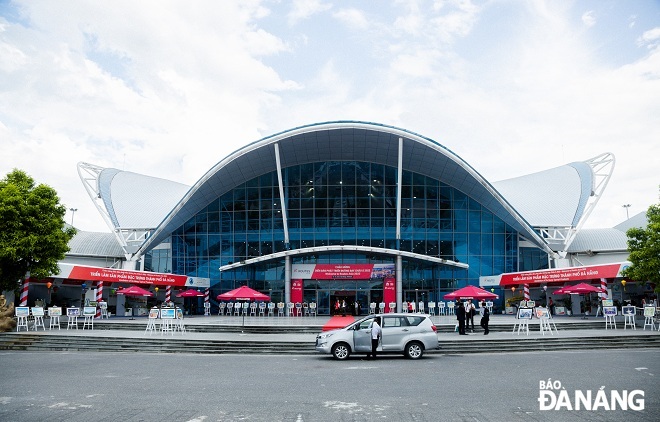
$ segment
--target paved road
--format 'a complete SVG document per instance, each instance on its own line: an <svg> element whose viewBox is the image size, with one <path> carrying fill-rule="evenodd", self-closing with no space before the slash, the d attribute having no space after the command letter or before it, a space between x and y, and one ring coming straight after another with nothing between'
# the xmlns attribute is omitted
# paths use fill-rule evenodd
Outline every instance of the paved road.
<svg viewBox="0 0 660 422"><path fill-rule="evenodd" d="M531 421L660 421L660 352L656 350L604 350L598 351L464 355L429 355L416 362L398 356L386 357L373 361L354 358L341 362L322 355L229 355L11 352L0 353L0 421L256 421ZM613 390L643 390L644 410L587 411L539 410L539 381L559 381L572 398L576 390L596 392L603 385L609 399Z"/></svg>

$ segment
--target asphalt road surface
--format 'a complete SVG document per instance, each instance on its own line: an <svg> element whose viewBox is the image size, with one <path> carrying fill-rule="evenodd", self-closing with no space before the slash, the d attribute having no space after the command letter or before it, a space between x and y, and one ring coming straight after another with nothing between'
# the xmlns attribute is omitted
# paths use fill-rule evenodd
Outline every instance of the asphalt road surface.
<svg viewBox="0 0 660 422"><path fill-rule="evenodd" d="M325 355L236 355L10 352L0 353L0 421L300 421L627 421L660 421L660 350L595 351L460 355L428 355L415 362L399 356L384 357L374 361L356 358L338 362ZM582 401L580 410L565 410L576 405L578 393L585 397L591 394L589 405ZM626 396L625 403L616 398ZM597 410L584 410L587 405Z"/></svg>

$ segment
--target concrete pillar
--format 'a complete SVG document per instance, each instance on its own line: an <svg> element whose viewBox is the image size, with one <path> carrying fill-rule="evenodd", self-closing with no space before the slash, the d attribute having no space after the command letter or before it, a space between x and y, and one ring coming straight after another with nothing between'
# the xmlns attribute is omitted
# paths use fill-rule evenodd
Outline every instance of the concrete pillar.
<svg viewBox="0 0 660 422"><path fill-rule="evenodd" d="M284 282L285 290L285 307L287 307L287 317L288 315L288 308L287 304L291 301L291 280L292 270L291 257L286 255L285 260L285 278Z"/></svg>
<svg viewBox="0 0 660 422"><path fill-rule="evenodd" d="M397 312L402 312L402 296L403 298L402 291L402 258L399 254L396 257L396 306Z"/></svg>

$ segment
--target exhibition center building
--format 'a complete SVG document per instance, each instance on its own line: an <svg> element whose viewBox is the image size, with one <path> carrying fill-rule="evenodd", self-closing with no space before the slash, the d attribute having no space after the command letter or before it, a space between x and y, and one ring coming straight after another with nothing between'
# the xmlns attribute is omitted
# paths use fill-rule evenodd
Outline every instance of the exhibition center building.
<svg viewBox="0 0 660 422"><path fill-rule="evenodd" d="M417 301L440 301L444 295L466 285L479 285L481 278L508 273L566 267L569 247L609 181L615 160L611 153L499 182L487 181L478 171L446 147L430 139L403 129L368 122L336 121L299 127L250 143L222 159L192 186L121 170L80 163L77 169L89 194L116 237L125 255L124 268L210 279L210 298L244 285L271 296L273 302L316 302L319 314L330 314L332 305L340 299L366 307L371 303Z"/></svg>

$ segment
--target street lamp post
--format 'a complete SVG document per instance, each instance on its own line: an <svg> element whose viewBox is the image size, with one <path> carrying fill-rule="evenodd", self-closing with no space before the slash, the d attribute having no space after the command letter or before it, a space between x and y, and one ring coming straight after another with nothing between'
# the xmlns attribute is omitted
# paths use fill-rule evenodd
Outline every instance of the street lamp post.
<svg viewBox="0 0 660 422"><path fill-rule="evenodd" d="M73 226L74 217L75 213L78 209L76 208L72 208L68 209L70 210L72 214L71 217L71 226Z"/></svg>
<svg viewBox="0 0 660 422"><path fill-rule="evenodd" d="M629 218L629 209L631 206L631 204L625 204L621 206L626 209L626 216L628 220Z"/></svg>

